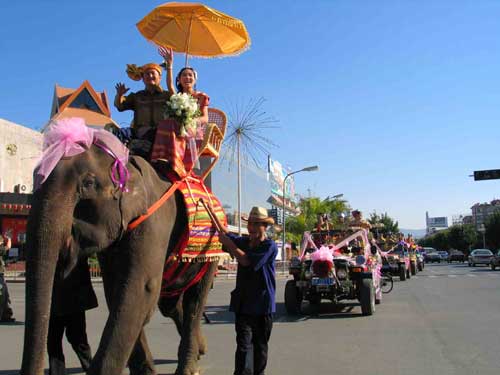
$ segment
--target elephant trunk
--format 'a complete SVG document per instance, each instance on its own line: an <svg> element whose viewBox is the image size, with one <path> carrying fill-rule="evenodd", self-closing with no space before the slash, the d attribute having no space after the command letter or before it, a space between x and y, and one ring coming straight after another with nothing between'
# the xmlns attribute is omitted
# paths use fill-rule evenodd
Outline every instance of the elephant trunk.
<svg viewBox="0 0 500 375"><path fill-rule="evenodd" d="M21 375L42 375L43 373L53 284L57 261L61 252L68 245L71 234L71 225L74 204L69 197L61 193L57 194L47 192L45 188L43 192L36 192L28 221L27 236L26 269L26 303L24 342Z"/></svg>

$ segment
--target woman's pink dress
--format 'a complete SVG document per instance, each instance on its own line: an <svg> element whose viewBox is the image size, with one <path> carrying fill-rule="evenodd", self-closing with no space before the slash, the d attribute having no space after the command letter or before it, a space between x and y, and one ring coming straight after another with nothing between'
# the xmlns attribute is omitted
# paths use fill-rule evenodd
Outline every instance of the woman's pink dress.
<svg viewBox="0 0 500 375"><path fill-rule="evenodd" d="M180 129L180 125L175 119L167 119L160 121L158 126L154 143L151 155L151 161L155 161L159 159L168 160L172 168L181 178L190 174L196 163L195 156L191 151L189 136L183 137L179 136ZM209 96L201 92L198 92L192 95L197 98L200 111L203 112L204 108L209 106ZM193 135L195 140L196 146L200 145L203 139L204 131L206 124L197 127L196 134Z"/></svg>

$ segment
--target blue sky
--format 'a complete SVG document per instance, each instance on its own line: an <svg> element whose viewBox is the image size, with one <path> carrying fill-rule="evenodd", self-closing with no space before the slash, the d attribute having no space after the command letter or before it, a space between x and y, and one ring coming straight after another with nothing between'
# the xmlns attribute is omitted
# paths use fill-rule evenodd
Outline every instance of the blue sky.
<svg viewBox="0 0 500 375"><path fill-rule="evenodd" d="M494 0L357 1L312 0L308 1L250 1L223 0L204 3L245 21L252 39L252 48L239 57L222 59L194 59L190 62L199 72L198 88L210 94L213 106L227 110L229 104L263 96L267 99L264 109L279 120L280 128L266 132L280 147L271 150L273 157L294 169L319 164L321 172L300 174L296 176L297 192L307 195L307 189L321 197L342 193L352 206L367 212L386 211L406 228L424 228L426 209L433 216L443 216L470 212L470 205L499 197L500 181L475 182L468 176L473 170L500 168L500 150L496 143L500 134L500 2ZM149 1L33 1L3 2L0 6L0 72L0 117L37 129L48 120L55 82L65 87L77 87L87 78L97 90L105 90L113 99L115 82L123 81L134 91L141 88L141 84L129 80L124 72L126 63L140 64L160 60L154 48L138 32L134 24L161 2ZM113 109L113 119L122 124L130 123L131 113L119 113ZM175 69L183 65L183 56L176 56Z"/></svg>

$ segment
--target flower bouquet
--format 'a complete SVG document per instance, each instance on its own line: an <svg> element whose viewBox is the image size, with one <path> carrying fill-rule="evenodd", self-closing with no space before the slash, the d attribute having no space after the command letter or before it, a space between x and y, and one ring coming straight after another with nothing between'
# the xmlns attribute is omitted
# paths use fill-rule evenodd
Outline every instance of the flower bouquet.
<svg viewBox="0 0 500 375"><path fill-rule="evenodd" d="M184 137L189 134L194 134L196 131L196 118L201 115L198 105L197 99L186 93L178 93L171 96L167 103L165 114L167 118L175 119L180 125L179 136Z"/></svg>

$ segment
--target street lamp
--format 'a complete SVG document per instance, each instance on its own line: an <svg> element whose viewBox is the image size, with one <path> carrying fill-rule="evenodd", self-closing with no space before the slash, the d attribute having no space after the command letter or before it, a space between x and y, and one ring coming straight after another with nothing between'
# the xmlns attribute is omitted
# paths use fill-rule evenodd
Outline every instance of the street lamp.
<svg viewBox="0 0 500 375"><path fill-rule="evenodd" d="M485 235L486 229L484 224L483 223L479 226L478 231L482 233L483 239L483 247L485 250L486 246L485 239Z"/></svg>
<svg viewBox="0 0 500 375"><path fill-rule="evenodd" d="M292 172L288 173L285 177L283 181L282 207L282 227L283 225L282 234L282 255L283 267L283 271L286 271L286 259L285 242L286 244L285 237L286 232L285 213L285 200L286 184L286 180L292 175L301 172L310 172L319 170L319 167L316 165L308 167Z"/></svg>

